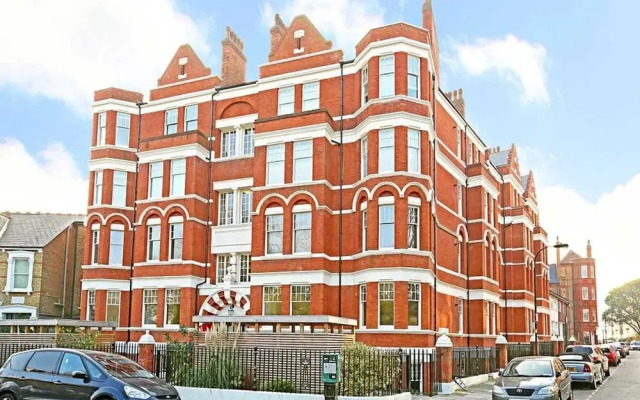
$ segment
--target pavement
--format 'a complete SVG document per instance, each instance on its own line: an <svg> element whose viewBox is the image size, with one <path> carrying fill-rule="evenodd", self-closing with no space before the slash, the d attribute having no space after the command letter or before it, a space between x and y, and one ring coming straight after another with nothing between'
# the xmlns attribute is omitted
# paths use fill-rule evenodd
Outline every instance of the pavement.
<svg viewBox="0 0 640 400"><path fill-rule="evenodd" d="M631 354L617 367L611 367L611 376L605 379L604 383L598 386L597 390L592 390L582 385L574 386L574 400L615 400L640 399L640 352L631 352ZM491 395L494 381L490 381L482 384L469 387L468 392L458 391L451 395L440 395L431 397L427 396L412 396L412 400L440 399L459 400L491 400Z"/></svg>

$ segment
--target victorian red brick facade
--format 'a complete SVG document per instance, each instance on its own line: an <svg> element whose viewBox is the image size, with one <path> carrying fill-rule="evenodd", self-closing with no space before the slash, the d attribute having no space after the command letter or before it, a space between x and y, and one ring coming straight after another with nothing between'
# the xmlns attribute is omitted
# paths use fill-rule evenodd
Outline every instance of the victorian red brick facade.
<svg viewBox="0 0 640 400"><path fill-rule="evenodd" d="M211 75L188 45L181 46L145 104L138 104L142 95L114 88L95 92L87 234L84 267L82 313L95 309L95 319L118 319L122 339L129 329L134 340L148 328L154 332L175 331L179 325L192 325L193 315L297 314L340 315L358 321L357 339L381 346L433 347L437 331L446 327L457 345L492 345L500 333L512 341L528 341L533 331L534 279L538 279L537 296L541 341L550 337L547 251L534 260L535 253L546 243L546 232L540 227L533 174L520 175L516 146L504 151L488 148L465 119L462 92L444 93L439 86L438 49L430 0L423 5L423 28L400 22L371 30L356 46L354 60L346 60L304 15L294 18L288 27L276 16L268 62L261 65L257 82L244 82L246 61L241 40L228 28L223 43L222 78ZM344 156L343 185L340 178L340 152ZM342 217L342 247L339 235Z"/></svg>

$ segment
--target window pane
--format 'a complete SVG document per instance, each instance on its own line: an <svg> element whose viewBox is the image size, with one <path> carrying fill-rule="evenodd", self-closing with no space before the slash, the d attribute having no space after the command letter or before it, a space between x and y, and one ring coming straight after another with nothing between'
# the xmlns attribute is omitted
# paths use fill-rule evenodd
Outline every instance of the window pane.
<svg viewBox="0 0 640 400"><path fill-rule="evenodd" d="M148 233L148 260L155 261L159 260L160 244L160 225L153 225L149 226Z"/></svg>
<svg viewBox="0 0 640 400"><path fill-rule="evenodd" d="M312 141L306 141L302 142L294 142L294 182L308 181L312 181Z"/></svg>
<svg viewBox="0 0 640 400"><path fill-rule="evenodd" d="M252 192L242 192L241 197L242 195L241 223L251 223L252 219Z"/></svg>
<svg viewBox="0 0 640 400"><path fill-rule="evenodd" d="M278 94L278 102L279 106L278 111L278 115L290 114L294 112L294 86L290 86L292 87L280 88Z"/></svg>
<svg viewBox="0 0 640 400"><path fill-rule="evenodd" d="M146 289L143 291L144 319L143 323L147 325L156 325L157 307L157 289Z"/></svg>
<svg viewBox="0 0 640 400"><path fill-rule="evenodd" d="M303 102L302 109L303 111L312 110L319 108L319 82L312 82L303 85Z"/></svg>
<svg viewBox="0 0 640 400"><path fill-rule="evenodd" d="M284 144L274 145L268 146L267 151L267 184L280 184L284 183Z"/></svg>
<svg viewBox="0 0 640 400"><path fill-rule="evenodd" d="M379 207L379 218L380 224L379 241L380 239L379 248L390 248L394 247L394 205L385 205Z"/></svg>
<svg viewBox="0 0 640 400"><path fill-rule="evenodd" d="M125 206L126 200L126 193L127 175L127 171L114 171L113 180L113 185L112 204L118 206Z"/></svg>
<svg viewBox="0 0 640 400"><path fill-rule="evenodd" d="M123 261L124 231L116 230L111 230L110 234L109 265L122 265Z"/></svg>
<svg viewBox="0 0 640 400"><path fill-rule="evenodd" d="M380 325L393 326L394 324L394 301L384 301L380 300Z"/></svg>
<svg viewBox="0 0 640 400"><path fill-rule="evenodd" d="M163 166L163 162L156 162L150 164L149 171L149 178L150 182L149 187L149 198L158 198L162 196L162 186Z"/></svg>
<svg viewBox="0 0 640 400"><path fill-rule="evenodd" d="M230 157L236 155L236 131L231 131L229 132L223 132L222 137L221 157Z"/></svg>
<svg viewBox="0 0 640 400"><path fill-rule="evenodd" d="M395 56L392 55L388 56L380 57L379 61L380 65L380 70L379 83L380 87L379 92L379 97L386 97L395 95L394 58Z"/></svg>
<svg viewBox="0 0 640 400"><path fill-rule="evenodd" d="M171 161L171 196L181 196L185 194L185 188L186 166L186 159L176 159Z"/></svg>
<svg viewBox="0 0 640 400"><path fill-rule="evenodd" d="M364 178L368 173L368 141L367 137L364 137L361 141L361 177Z"/></svg>
<svg viewBox="0 0 640 400"><path fill-rule="evenodd" d="M183 240L183 223L174 223L170 225L170 259L178 260L182 258Z"/></svg>
<svg viewBox="0 0 640 400"><path fill-rule="evenodd" d="M283 215L272 215L267 217L267 254L278 254L282 253L282 239L283 219Z"/></svg>
<svg viewBox="0 0 640 400"><path fill-rule="evenodd" d="M379 173L388 172L394 172L394 133L393 129L386 129L380 131L379 136Z"/></svg>
<svg viewBox="0 0 640 400"><path fill-rule="evenodd" d="M53 373L56 369L58 361L61 354L59 351L42 351L38 352L35 352L33 356L30 360L25 369L26 372L30 372Z"/></svg>
<svg viewBox="0 0 640 400"><path fill-rule="evenodd" d="M242 254L244 255L240 255L240 282L250 282L251 266L251 256L246 254Z"/></svg>
<svg viewBox="0 0 640 400"><path fill-rule="evenodd" d="M185 130L188 131L196 130L197 128L198 110L198 106L196 105L193 105L185 107Z"/></svg>
<svg viewBox="0 0 640 400"><path fill-rule="evenodd" d="M281 314L282 297L281 288L280 286L266 286L263 290L263 299L264 303L265 315L277 315Z"/></svg>
<svg viewBox="0 0 640 400"><path fill-rule="evenodd" d="M173 109L171 110L167 110L165 114L165 130L166 134L170 134L177 133L177 109Z"/></svg>
<svg viewBox="0 0 640 400"><path fill-rule="evenodd" d="M311 294L309 285L294 285L291 287L292 293L291 291L292 313L294 315L308 315L310 312Z"/></svg>
<svg viewBox="0 0 640 400"><path fill-rule="evenodd" d="M251 128L249 129L245 129L245 131L243 141L243 154L246 155L250 155L254 153L254 143L253 138L254 130L255 129Z"/></svg>
<svg viewBox="0 0 640 400"><path fill-rule="evenodd" d="M408 132L408 172L420 173L420 131L410 129Z"/></svg>
<svg viewBox="0 0 640 400"><path fill-rule="evenodd" d="M180 319L180 289L166 289L166 299L165 301L167 310L166 313L166 319L165 324L170 325L179 325Z"/></svg>
<svg viewBox="0 0 640 400"><path fill-rule="evenodd" d="M311 213L295 213L294 216L294 252L311 252Z"/></svg>

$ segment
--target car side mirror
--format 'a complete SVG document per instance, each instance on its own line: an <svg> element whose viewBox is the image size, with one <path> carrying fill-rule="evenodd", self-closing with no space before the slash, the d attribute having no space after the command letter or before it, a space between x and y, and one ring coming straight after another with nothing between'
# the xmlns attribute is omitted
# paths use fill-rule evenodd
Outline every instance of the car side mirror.
<svg viewBox="0 0 640 400"><path fill-rule="evenodd" d="M498 376L502 376L503 375L503 371L505 370L501 369L498 371Z"/></svg>
<svg viewBox="0 0 640 400"><path fill-rule="evenodd" d="M73 370L72 375L73 378L82 379L84 380L88 378L87 374L85 372L81 371L74 371Z"/></svg>
<svg viewBox="0 0 640 400"><path fill-rule="evenodd" d="M556 371L556 374L555 374L557 378L558 378L562 376L562 373L560 371Z"/></svg>

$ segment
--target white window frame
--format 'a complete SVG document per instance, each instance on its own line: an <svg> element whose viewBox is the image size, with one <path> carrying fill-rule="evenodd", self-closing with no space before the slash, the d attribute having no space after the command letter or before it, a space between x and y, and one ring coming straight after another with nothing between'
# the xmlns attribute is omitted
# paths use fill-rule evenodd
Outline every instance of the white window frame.
<svg viewBox="0 0 640 400"><path fill-rule="evenodd" d="M186 160L187 159L183 158L171 160L170 193L171 197L184 196L186 191ZM179 182L181 178L182 182Z"/></svg>
<svg viewBox="0 0 640 400"><path fill-rule="evenodd" d="M198 104L193 104L184 107L184 132L194 131L198 129ZM195 118L189 116L189 111L195 109ZM193 125L194 122L196 127L189 125Z"/></svg>
<svg viewBox="0 0 640 400"><path fill-rule="evenodd" d="M302 182L309 182L313 180L313 140L308 140L304 141L293 142L293 182L297 183Z"/></svg>
<svg viewBox="0 0 640 400"><path fill-rule="evenodd" d="M86 310L85 319L89 321L94 321L95 319L96 294L95 290L88 290L87 293L87 303ZM93 307L93 317L90 317L91 313L91 307Z"/></svg>
<svg viewBox="0 0 640 400"><path fill-rule="evenodd" d="M487 302L485 302L485 328L485 335L489 335L490 333L490 325L491 321L490 314L491 310L490 308L490 304L487 300Z"/></svg>
<svg viewBox="0 0 640 400"><path fill-rule="evenodd" d="M395 171L395 132L393 128L388 128L379 130L379 140L378 173L387 173ZM383 153L387 148L392 150L387 150L390 154L390 160L387 160L384 164L390 163L390 166L383 167ZM383 139L386 142L383 145Z"/></svg>
<svg viewBox="0 0 640 400"><path fill-rule="evenodd" d="M491 328L492 335L496 335L497 333L497 307L496 303L491 303L491 318L492 330Z"/></svg>
<svg viewBox="0 0 640 400"><path fill-rule="evenodd" d="M120 207L126 207L127 187L127 178L128 172L119 170L113 170L113 178L112 201L112 205Z"/></svg>
<svg viewBox="0 0 640 400"><path fill-rule="evenodd" d="M161 255L161 226L158 222L158 224L149 224L147 227L147 245L146 258L147 262L154 262L160 261ZM158 250L158 254L157 258L151 258L152 252L152 246L153 242L157 242ZM153 233L157 228L157 238L154 238Z"/></svg>
<svg viewBox="0 0 640 400"><path fill-rule="evenodd" d="M104 170L95 170L94 173L94 186L93 201L93 205L101 205L102 203L103 186Z"/></svg>
<svg viewBox="0 0 640 400"><path fill-rule="evenodd" d="M294 113L295 91L295 86L289 86L285 87L278 88L278 115L286 115Z"/></svg>
<svg viewBox="0 0 640 400"><path fill-rule="evenodd" d="M243 155L253 155L254 153L254 136L255 130L252 126L251 128L245 128L242 136L243 140L242 144L243 150Z"/></svg>
<svg viewBox="0 0 640 400"><path fill-rule="evenodd" d="M362 239L362 250L363 252L367 250L367 237L368 231L367 222L368 224L367 217L368 217L367 213L367 209L365 208L362 212L362 236L361 241Z"/></svg>
<svg viewBox="0 0 640 400"><path fill-rule="evenodd" d="M291 284L290 301L290 305L291 315L311 315L311 284ZM294 314L294 303L309 303L309 314Z"/></svg>
<svg viewBox="0 0 640 400"><path fill-rule="evenodd" d="M583 286L581 289L582 295L582 300L589 300L589 288L587 286Z"/></svg>
<svg viewBox="0 0 640 400"><path fill-rule="evenodd" d="M378 242L379 249L391 249L395 248L395 208L394 204L384 204L379 206L379 221L378 228L379 244ZM382 225L391 225L393 234L392 241L394 243L390 246L383 246L382 239ZM390 210L391 210L393 218L392 222L383 222L383 217L382 219L383 210Z"/></svg>
<svg viewBox="0 0 640 400"><path fill-rule="evenodd" d="M262 315L281 315L282 303L282 285L269 285L267 286L263 286L263 303L262 301L263 310ZM266 308L267 310L266 304L267 302L272 303L280 303L281 307L277 314L266 314ZM266 293L272 290L276 291L273 293ZM276 300L270 300L273 296ZM279 301L278 299L279 296Z"/></svg>
<svg viewBox="0 0 640 400"><path fill-rule="evenodd" d="M293 214L293 240L292 245L294 254L311 254L312 236L312 214L309 210L309 212L298 212ZM309 242L309 249L297 249L297 235L302 231L308 231L310 239ZM297 226L297 221L302 217L308 217L309 222L308 226L300 227Z"/></svg>
<svg viewBox="0 0 640 400"><path fill-rule="evenodd" d="M484 217L487 222L489 221L489 204L490 200L489 193L485 192L484 201Z"/></svg>
<svg viewBox="0 0 640 400"><path fill-rule="evenodd" d="M395 324L395 286L394 282L383 281L378 283L378 314L379 328L393 328ZM393 309L393 323L390 325L383 325L381 321L382 311L380 305L382 301L391 301L393 304L392 311ZM383 292L385 293L385 297L388 296L391 298L382 299ZM391 290L387 290L390 286Z"/></svg>
<svg viewBox="0 0 640 400"><path fill-rule="evenodd" d="M157 162L153 162L149 164L149 178L148 197L149 199L160 198L162 197L163 187L163 176L164 164L161 160ZM159 173L160 174L154 175L154 166L158 167ZM159 187L159 193L154 195L154 189Z"/></svg>
<svg viewBox="0 0 640 400"><path fill-rule="evenodd" d="M231 264L231 255L227 254L218 254L216 257L216 284L224 284L224 279L228 272L228 269Z"/></svg>
<svg viewBox="0 0 640 400"><path fill-rule="evenodd" d="M457 265L458 273L461 274L462 270L463 247L463 237L460 235L458 235L457 240ZM491 251L490 246L486 246L486 251ZM491 265L490 265L486 267L490 272L491 268Z"/></svg>
<svg viewBox="0 0 640 400"><path fill-rule="evenodd" d="M283 252L284 224L284 218L283 214L275 214L271 215L267 215L265 218L265 255L281 255ZM279 231L281 239L281 247L279 252L275 252L271 253L269 251L269 233L278 233ZM278 216L281 220L281 225L280 230L273 230L269 228L269 222L271 218L277 218Z"/></svg>
<svg viewBox="0 0 640 400"><path fill-rule="evenodd" d="M420 145L421 135L419 130L413 129L407 129L407 171L411 173L421 173L421 168ZM411 165L413 161L415 165Z"/></svg>
<svg viewBox="0 0 640 400"><path fill-rule="evenodd" d="M380 56L379 61L379 98L391 97L395 95L395 54ZM388 89L389 93L385 92L383 85L386 82L390 82ZM388 65L383 65L385 61L389 61L387 60L392 60Z"/></svg>
<svg viewBox="0 0 640 400"><path fill-rule="evenodd" d="M176 134L178 133L178 108L174 108L172 109L165 110L164 133L165 135ZM170 116L173 116L175 113L175 122L173 121L169 121ZM170 132L171 129L172 131L175 127L175 131Z"/></svg>
<svg viewBox="0 0 640 400"><path fill-rule="evenodd" d="M228 131L222 132L221 143L221 147L220 158L226 158L233 157L237 155L237 136L238 132L235 130L230 130Z"/></svg>
<svg viewBox="0 0 640 400"><path fill-rule="evenodd" d="M182 260L184 248L184 224L181 220L181 222L171 222L169 225L169 234L170 238L169 243L169 260ZM180 248L180 254L177 258L175 248L178 241L181 243ZM180 236L177 236L176 231L176 226L180 226Z"/></svg>
<svg viewBox="0 0 640 400"><path fill-rule="evenodd" d="M304 83L302 89L302 111L307 111L319 109L320 91L320 85L319 81Z"/></svg>
<svg viewBox="0 0 640 400"><path fill-rule="evenodd" d="M596 291L595 287L591 287L591 298L592 300L596 300L597 298Z"/></svg>
<svg viewBox="0 0 640 400"><path fill-rule="evenodd" d="M464 302L463 298L458 298L458 333L463 335L464 331Z"/></svg>
<svg viewBox="0 0 640 400"><path fill-rule="evenodd" d="M285 167L285 144L275 144L267 146L267 156L266 163L267 161L266 185L279 185L284 183ZM271 178L271 172L276 172L279 176Z"/></svg>
<svg viewBox="0 0 640 400"><path fill-rule="evenodd" d="M461 157L462 139L462 130L459 128L457 128L457 137L456 154L458 159L462 158Z"/></svg>
<svg viewBox="0 0 640 400"><path fill-rule="evenodd" d="M589 269L590 269L590 278L595 278L595 266L593 265L591 265Z"/></svg>
<svg viewBox="0 0 640 400"><path fill-rule="evenodd" d="M109 253L109 265L118 266L122 266L124 258L124 225L120 224L112 224L110 227ZM120 247L120 260L113 258L112 260L112 255L115 254L116 247ZM114 243L116 238L113 236L121 236L121 243Z"/></svg>
<svg viewBox="0 0 640 400"><path fill-rule="evenodd" d="M412 249L416 249L416 250L420 248L420 207L415 205L409 205L407 209L407 219L408 217L407 224L407 248ZM412 226L415 226L416 242L414 247L411 247L409 241L409 234ZM412 221L412 212L415 212L415 221Z"/></svg>
<svg viewBox="0 0 640 400"><path fill-rule="evenodd" d="M154 288L144 288L142 294L142 318L141 325L144 327L156 327L157 325L158 298L158 289ZM149 324L145 323L147 307L147 305L153 305L156 304L156 318L153 324ZM151 299L151 295L147 296L147 292L155 293L155 303L148 303L147 300L148 298Z"/></svg>
<svg viewBox="0 0 640 400"><path fill-rule="evenodd" d="M116 130L115 145L119 147L129 148L130 138L130 119L131 115L127 113L117 112L116 125ZM118 143L122 141L124 143Z"/></svg>
<svg viewBox="0 0 640 400"><path fill-rule="evenodd" d="M250 224L252 221L252 212L253 196L252 192L249 188L248 190L239 191L240 195L241 208L240 223L243 224Z"/></svg>
<svg viewBox="0 0 640 400"><path fill-rule="evenodd" d="M367 285L368 284L364 283L359 285L359 325L360 329L366 329L366 324L367 292Z"/></svg>
<svg viewBox="0 0 640 400"><path fill-rule="evenodd" d="M92 227L92 235L91 258L91 265L97 265L98 263L99 252L100 232L99 226L98 224L98 228Z"/></svg>
<svg viewBox="0 0 640 400"><path fill-rule="evenodd" d="M420 58L412 55L408 55L407 62L407 95L410 97L417 98L419 99L421 94L420 87ZM409 91L412 77L415 77L416 83L416 89L415 87L416 92L415 96L412 96ZM417 62L417 69L412 70L412 61Z"/></svg>
<svg viewBox="0 0 640 400"><path fill-rule="evenodd" d="M588 266L586 265L582 265L581 268L581 278L588 278Z"/></svg>
<svg viewBox="0 0 640 400"><path fill-rule="evenodd" d="M421 319L422 298L421 293L421 284L418 282L408 282L408 303L415 302L419 305L417 309L418 314L417 325L411 325L409 315L410 306L407 310L408 311L407 318L409 329L420 329L422 320Z"/></svg>
<svg viewBox="0 0 640 400"><path fill-rule="evenodd" d="M362 106L368 102L369 98L369 91L368 70L368 66L366 66L362 68L361 77L361 106Z"/></svg>
<svg viewBox="0 0 640 400"><path fill-rule="evenodd" d="M360 141L361 146L360 149L361 155L360 153L361 169L361 178L365 178L368 174L368 136L364 136Z"/></svg>
<svg viewBox="0 0 640 400"><path fill-rule="evenodd" d="M240 260L240 264L239 283L251 283L251 254L240 254L238 256Z"/></svg>
<svg viewBox="0 0 640 400"><path fill-rule="evenodd" d="M463 212L463 188L461 183L457 183L456 185L457 195L457 210L458 214L462 216Z"/></svg>
<svg viewBox="0 0 640 400"><path fill-rule="evenodd" d="M236 200L235 192L231 191L224 191L219 193L218 210L218 226L230 225L234 224L235 208L235 198Z"/></svg>
<svg viewBox="0 0 640 400"><path fill-rule="evenodd" d="M120 326L120 317L121 295L121 291L117 290L107 290L106 295L105 320L105 321L109 321L108 317L109 313L109 307L117 306L118 311L116 321L116 326Z"/></svg>
<svg viewBox="0 0 640 400"><path fill-rule="evenodd" d="M590 310L588 309L583 309L582 322L590 322Z"/></svg>
<svg viewBox="0 0 640 400"><path fill-rule="evenodd" d="M4 290L5 294L14 293L24 293L31 294L33 291L33 280L34 258L34 252L24 251L7 251L7 276ZM15 266L16 260L23 260L26 259L29 265L29 274L26 288L15 288L14 282Z"/></svg>
<svg viewBox="0 0 640 400"><path fill-rule="evenodd" d="M102 112L98 114L97 124L96 137L96 146L106 146L106 134L107 112Z"/></svg>
<svg viewBox="0 0 640 400"><path fill-rule="evenodd" d="M178 321L180 320L181 308L181 292L180 288L166 288L165 291L164 316L163 315L164 327L171 328L175 328L180 326L180 323L176 324L168 324L168 318L169 315L168 310L168 306L178 304L179 306ZM172 301L170 304L169 301L170 295L172 295Z"/></svg>

